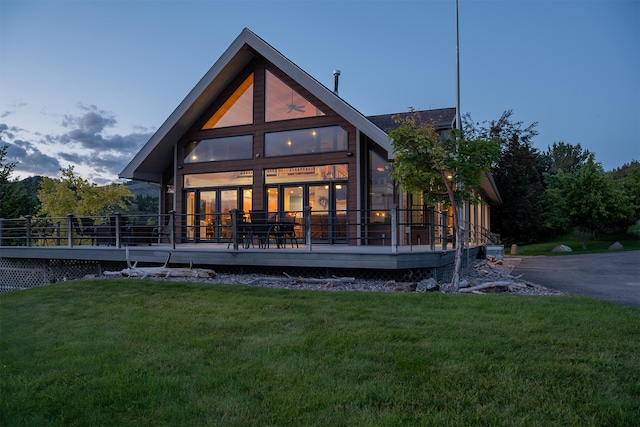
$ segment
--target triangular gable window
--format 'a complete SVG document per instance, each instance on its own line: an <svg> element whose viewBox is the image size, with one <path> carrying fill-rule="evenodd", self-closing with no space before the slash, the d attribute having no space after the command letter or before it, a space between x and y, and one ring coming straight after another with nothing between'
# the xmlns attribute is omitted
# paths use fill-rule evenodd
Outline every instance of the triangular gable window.
<svg viewBox="0 0 640 427"><path fill-rule="evenodd" d="M254 75L252 72L225 102L211 117L201 129L210 129L244 125L253 123L253 97Z"/></svg>
<svg viewBox="0 0 640 427"><path fill-rule="evenodd" d="M325 114L297 92L269 71L266 71L266 80L265 84L266 96L265 121L268 122L301 118L323 116Z"/></svg>

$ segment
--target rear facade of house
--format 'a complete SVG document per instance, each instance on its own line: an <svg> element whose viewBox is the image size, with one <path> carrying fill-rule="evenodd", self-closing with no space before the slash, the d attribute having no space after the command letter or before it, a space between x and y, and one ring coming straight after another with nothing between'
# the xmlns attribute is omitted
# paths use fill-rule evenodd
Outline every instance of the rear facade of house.
<svg viewBox="0 0 640 427"><path fill-rule="evenodd" d="M391 215L394 209L402 229L398 234L399 244L429 244L434 235L427 232L444 206L425 206L421 194L405 193L391 179L392 148L387 132L395 126L393 114L365 117L337 95L337 91L326 88L249 30L245 29L122 172L120 177L161 183L161 214L173 210L181 220L177 225L178 242L218 242L228 240L230 213L234 208L241 212L262 211L301 218L306 206L311 218L311 239L317 243L361 245L390 245ZM500 202L492 178L488 176L478 194L483 201L477 205L465 204L464 216L469 228L489 230L490 204ZM420 117L444 134L455 125L455 108L420 111Z"/></svg>

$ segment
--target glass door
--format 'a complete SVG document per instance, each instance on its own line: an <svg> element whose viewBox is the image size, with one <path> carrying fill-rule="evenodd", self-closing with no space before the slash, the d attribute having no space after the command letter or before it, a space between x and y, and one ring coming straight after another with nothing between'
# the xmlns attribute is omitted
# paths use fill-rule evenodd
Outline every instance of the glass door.
<svg viewBox="0 0 640 427"><path fill-rule="evenodd" d="M333 223L333 231L331 243L345 242L347 238L347 184L337 184L333 184L332 200L334 204L332 212L334 220Z"/></svg>
<svg viewBox="0 0 640 427"><path fill-rule="evenodd" d="M240 209L251 210L252 189L240 188L233 189L223 189L191 190L186 192L185 200L186 208L186 218L185 237L187 241L227 242L231 235L231 217L229 211L233 209Z"/></svg>
<svg viewBox="0 0 640 427"><path fill-rule="evenodd" d="M200 240L213 240L215 236L217 206L216 202L217 198L217 191L200 191L199 206L200 208L197 216L199 221L199 233L196 238Z"/></svg>

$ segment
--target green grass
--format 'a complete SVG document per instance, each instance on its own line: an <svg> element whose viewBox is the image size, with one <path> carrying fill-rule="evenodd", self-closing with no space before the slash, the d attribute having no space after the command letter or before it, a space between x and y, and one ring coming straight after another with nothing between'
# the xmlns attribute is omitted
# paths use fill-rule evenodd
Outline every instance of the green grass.
<svg viewBox="0 0 640 427"><path fill-rule="evenodd" d="M589 235L587 242L587 250L583 250L579 232L575 231L566 235L553 240L555 241L519 246L519 255L555 255L580 254L609 252L609 247L616 242L620 242L623 246L625 251L632 250L640 250L640 225L630 228L627 233L611 234L605 234L595 239ZM565 245L570 247L574 251L570 252L551 252L557 245ZM505 252L509 252L509 248L505 248Z"/></svg>
<svg viewBox="0 0 640 427"><path fill-rule="evenodd" d="M441 426L640 426L640 310L580 297L545 297L320 292L195 283L107 279L73 282L0 295L0 426L247 426L264 425L317 426L370 426L428 425Z"/></svg>

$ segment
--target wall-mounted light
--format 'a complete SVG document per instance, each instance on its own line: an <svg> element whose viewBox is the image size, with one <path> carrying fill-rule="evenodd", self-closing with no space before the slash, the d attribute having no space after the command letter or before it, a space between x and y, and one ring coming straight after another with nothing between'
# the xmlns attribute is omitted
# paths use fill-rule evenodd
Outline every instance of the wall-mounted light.
<svg viewBox="0 0 640 427"><path fill-rule="evenodd" d="M261 157L260 156L260 153L256 153L255 156L257 158Z"/></svg>
<svg viewBox="0 0 640 427"><path fill-rule="evenodd" d="M346 153L347 157L351 157L353 156L353 152L350 152L350 151Z"/></svg>
<svg viewBox="0 0 640 427"><path fill-rule="evenodd" d="M177 169L181 169L179 170L183 169L183 165L179 165L178 164Z"/></svg>

